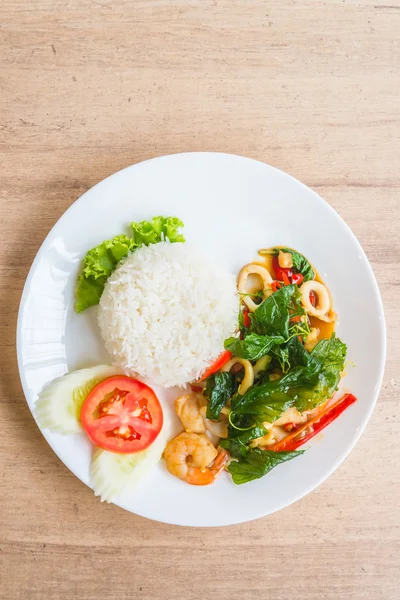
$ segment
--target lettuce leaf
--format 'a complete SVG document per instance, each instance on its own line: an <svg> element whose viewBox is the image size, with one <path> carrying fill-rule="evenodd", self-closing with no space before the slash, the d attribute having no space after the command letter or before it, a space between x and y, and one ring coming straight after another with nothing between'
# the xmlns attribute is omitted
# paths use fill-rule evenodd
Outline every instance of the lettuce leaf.
<svg viewBox="0 0 400 600"><path fill-rule="evenodd" d="M130 226L131 226L134 241L138 246L151 244L160 242L167 238L171 242L184 242L185 240L184 236L179 233L179 229L183 226L183 222L179 219L175 217L154 217L151 222L146 221L138 222L131 222Z"/></svg>
<svg viewBox="0 0 400 600"><path fill-rule="evenodd" d="M135 248L134 240L122 234L116 236L110 240L105 241L88 251L83 260L83 268L78 280L78 284L76 290L76 300L75 309L79 313L91 306L98 304L104 288L106 281L122 258Z"/></svg>
<svg viewBox="0 0 400 600"><path fill-rule="evenodd" d="M172 242L185 242L185 237L178 232L183 225L182 221L175 217L164 217L160 216L153 218L151 222L145 221L131 224L133 237L122 234L105 241L88 251L83 260L83 269L79 276L76 291L75 311L79 313L90 307L99 303L106 282L120 261L137 248L141 246L160 242L167 238Z"/></svg>

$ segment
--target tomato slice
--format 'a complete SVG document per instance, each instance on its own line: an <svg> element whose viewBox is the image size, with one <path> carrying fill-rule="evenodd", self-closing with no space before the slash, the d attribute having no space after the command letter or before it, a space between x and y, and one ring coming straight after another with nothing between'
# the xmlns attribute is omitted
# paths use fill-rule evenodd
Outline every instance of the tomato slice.
<svg viewBox="0 0 400 600"><path fill-rule="evenodd" d="M103 449L118 453L133 453L142 451L152 444L158 435L163 425L163 414L161 406L157 397L151 388L139 381L130 377L117 375L106 379L100 383L92 390L83 403L81 411L81 422L88 436L94 444Z"/></svg>

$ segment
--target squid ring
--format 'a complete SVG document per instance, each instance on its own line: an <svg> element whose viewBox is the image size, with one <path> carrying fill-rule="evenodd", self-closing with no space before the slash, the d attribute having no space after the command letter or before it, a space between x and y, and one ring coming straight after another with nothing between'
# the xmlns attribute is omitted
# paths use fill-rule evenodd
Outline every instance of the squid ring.
<svg viewBox="0 0 400 600"><path fill-rule="evenodd" d="M238 289L239 293L243 294L243 300L250 312L254 312L258 306L252 299L250 295L247 295L247 284L248 276L251 274L257 275L261 277L263 284L262 290L264 299L269 296L272 292L270 284L271 284L273 280L268 270L260 265L253 263L249 263L242 268L238 276Z"/></svg>
<svg viewBox="0 0 400 600"><path fill-rule="evenodd" d="M332 322L335 318L335 314L331 308L331 299L327 288L321 283L314 280L303 283L300 288L301 296L301 303L308 314L326 322ZM316 306L313 306L310 300L310 295L311 291L316 296Z"/></svg>
<svg viewBox="0 0 400 600"><path fill-rule="evenodd" d="M236 364L241 364L244 368L244 377L238 389L239 395L244 395L247 390L254 384L254 372L253 367L250 361L239 357L234 357L226 363L222 369L222 371L228 372Z"/></svg>

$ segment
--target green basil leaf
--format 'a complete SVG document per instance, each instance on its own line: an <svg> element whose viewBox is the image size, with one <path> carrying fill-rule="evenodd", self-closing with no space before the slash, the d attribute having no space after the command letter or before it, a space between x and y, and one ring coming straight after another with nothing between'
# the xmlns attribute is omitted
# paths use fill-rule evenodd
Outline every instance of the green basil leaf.
<svg viewBox="0 0 400 600"><path fill-rule="evenodd" d="M228 402L232 396L235 390L235 379L233 375L228 372L219 372L210 376L207 380L206 391L205 393L209 400L207 406L207 410L206 415L208 419L218 420L221 410Z"/></svg>
<svg viewBox="0 0 400 600"><path fill-rule="evenodd" d="M238 461L232 461L229 466L228 469L232 476L234 483L240 485L256 479L261 478L281 463L291 460L304 453L304 451L282 452L277 452L265 450L257 448L247 450L245 455L240 457Z"/></svg>
<svg viewBox="0 0 400 600"><path fill-rule="evenodd" d="M282 343L286 340L281 336L268 336L252 333L242 340L238 338L232 337L225 340L224 345L225 349L230 351L234 356L249 360L256 360L270 353L271 348Z"/></svg>
<svg viewBox="0 0 400 600"><path fill-rule="evenodd" d="M290 406L295 406L300 412L313 409L319 404L331 397L338 386L344 366L346 354L346 345L333 335L329 340L321 340L314 349L307 360L306 364L298 364L279 380L265 383L253 387L242 396L237 399L232 407L231 419L237 424L244 416L252 417L254 424L266 421L273 422L283 414Z"/></svg>
<svg viewBox="0 0 400 600"><path fill-rule="evenodd" d="M283 336L286 340L289 336L290 309L293 303L297 301L297 295L299 294L298 287L294 285L288 285L280 289L272 294L261 303L253 313L252 324L252 331L260 335L277 336Z"/></svg>
<svg viewBox="0 0 400 600"><path fill-rule="evenodd" d="M220 439L219 445L224 448L235 458L239 458L246 455L248 450L247 445L254 439L262 437L269 432L262 426L253 427L245 431L241 431L229 426L228 431L228 439Z"/></svg>

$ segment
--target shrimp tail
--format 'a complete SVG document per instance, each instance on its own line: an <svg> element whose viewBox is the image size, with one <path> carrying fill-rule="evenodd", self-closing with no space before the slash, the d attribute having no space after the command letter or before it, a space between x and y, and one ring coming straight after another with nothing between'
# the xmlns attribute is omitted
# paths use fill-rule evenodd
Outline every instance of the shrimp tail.
<svg viewBox="0 0 400 600"><path fill-rule="evenodd" d="M213 483L221 472L222 472L229 461L230 457L228 453L223 449L219 447L218 450L218 454L211 466L205 469L195 468L197 469L192 469L186 480L188 484L195 485L209 485Z"/></svg>

